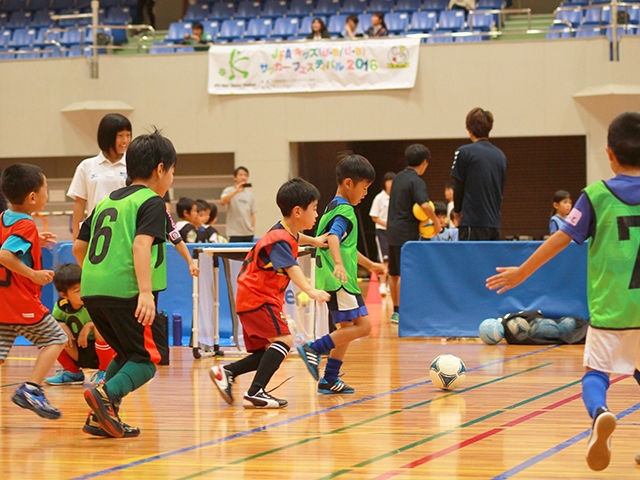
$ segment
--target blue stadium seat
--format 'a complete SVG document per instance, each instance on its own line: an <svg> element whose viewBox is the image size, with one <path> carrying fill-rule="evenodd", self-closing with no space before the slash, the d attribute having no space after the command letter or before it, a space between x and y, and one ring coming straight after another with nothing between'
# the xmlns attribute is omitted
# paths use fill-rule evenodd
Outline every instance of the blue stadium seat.
<svg viewBox="0 0 640 480"><path fill-rule="evenodd" d="M580 25L582 20L582 11L579 9L572 9L570 10L560 10L556 13L555 20L559 20L570 24L574 28Z"/></svg>
<svg viewBox="0 0 640 480"><path fill-rule="evenodd" d="M594 7L586 9L584 15L582 25L584 27L601 26L610 24L611 18L611 6L604 6L602 7Z"/></svg>
<svg viewBox="0 0 640 480"><path fill-rule="evenodd" d="M9 44L10 47L19 48L30 47L33 45L36 35L36 29L30 28L28 29L24 28L14 30L11 40Z"/></svg>
<svg viewBox="0 0 640 480"><path fill-rule="evenodd" d="M175 49L172 42L154 42L149 50L149 54L163 54L174 53Z"/></svg>
<svg viewBox="0 0 640 480"><path fill-rule="evenodd" d="M421 0L397 0L395 7L394 12L399 13L412 13L420 10L421 6Z"/></svg>
<svg viewBox="0 0 640 480"><path fill-rule="evenodd" d="M38 48L37 52L36 50L22 51L16 51L16 59L32 59L39 58L42 56Z"/></svg>
<svg viewBox="0 0 640 480"><path fill-rule="evenodd" d="M76 29L69 29L69 30L62 32L62 34L59 42L61 45L69 47L69 46L78 45L81 43L81 35L80 30Z"/></svg>
<svg viewBox="0 0 640 480"><path fill-rule="evenodd" d="M218 35L218 38L223 40L232 41L235 39L241 39L245 33L246 23L243 19L233 20L228 19L223 21Z"/></svg>
<svg viewBox="0 0 640 480"><path fill-rule="evenodd" d="M329 16L334 15L338 13L340 9L340 0L318 0L315 10L315 14L320 15Z"/></svg>
<svg viewBox="0 0 640 480"><path fill-rule="evenodd" d="M169 25L169 27L167 36L164 41L175 43L182 42L186 34L191 34L192 26L191 22L174 22Z"/></svg>
<svg viewBox="0 0 640 480"><path fill-rule="evenodd" d="M287 4L286 0L267 0L264 5L262 9L261 17L271 18L275 18L284 17L287 13Z"/></svg>
<svg viewBox="0 0 640 480"><path fill-rule="evenodd" d="M12 31L10 30L0 30L0 47L6 47L9 43L11 40Z"/></svg>
<svg viewBox="0 0 640 480"><path fill-rule="evenodd" d="M489 13L482 13L482 11L476 11L471 15L469 15L469 23L472 27L472 31L490 31L491 27L495 24L493 14Z"/></svg>
<svg viewBox="0 0 640 480"><path fill-rule="evenodd" d="M28 7L28 9L32 11L41 10L48 10L50 7L50 0L29 0Z"/></svg>
<svg viewBox="0 0 640 480"><path fill-rule="evenodd" d="M565 25L557 24L551 26L547 31L546 38L549 39L572 38L572 29Z"/></svg>
<svg viewBox="0 0 640 480"><path fill-rule="evenodd" d="M394 2L396 0L370 0L368 12L372 13L377 12L387 13L392 11L395 5Z"/></svg>
<svg viewBox="0 0 640 480"><path fill-rule="evenodd" d="M9 14L8 21L6 27L14 29L21 28L25 28L31 24L32 13L28 11L20 11Z"/></svg>
<svg viewBox="0 0 640 480"><path fill-rule="evenodd" d="M640 6L635 5L631 7L627 7L626 11L627 11L629 18L628 23L631 24L636 25L640 24Z"/></svg>
<svg viewBox="0 0 640 480"><path fill-rule="evenodd" d="M590 0L564 0L562 6L569 7L586 6L590 4Z"/></svg>
<svg viewBox="0 0 640 480"><path fill-rule="evenodd" d="M91 11L91 0L76 0L75 7L77 9L79 9L86 13Z"/></svg>
<svg viewBox="0 0 640 480"><path fill-rule="evenodd" d="M346 21L347 15L338 14L336 15L332 15L329 19L327 26L327 30L328 30L330 34L340 34L344 29Z"/></svg>
<svg viewBox="0 0 640 480"><path fill-rule="evenodd" d="M477 3L476 8L479 9L502 9L505 5L505 4L504 0L478 0Z"/></svg>
<svg viewBox="0 0 640 480"><path fill-rule="evenodd" d="M447 9L448 4L448 0L423 0L422 7L422 11L432 11L439 12Z"/></svg>
<svg viewBox="0 0 640 480"><path fill-rule="evenodd" d="M385 16L385 23L389 32L393 34L402 34L406 32L409 22L409 17L408 13L390 13Z"/></svg>
<svg viewBox="0 0 640 480"><path fill-rule="evenodd" d="M220 2L214 4L212 8L208 18L211 20L224 20L232 18L235 14L235 4L232 2Z"/></svg>
<svg viewBox="0 0 640 480"><path fill-rule="evenodd" d="M300 20L296 17L292 17L282 18L276 18L272 34L273 37L287 38L293 36L297 34L300 28Z"/></svg>
<svg viewBox="0 0 640 480"><path fill-rule="evenodd" d="M243 0L239 2L236 13L234 18L239 19L250 19L255 18L259 16L261 12L261 6L259 1L251 0Z"/></svg>
<svg viewBox="0 0 640 480"><path fill-rule="evenodd" d="M204 32L210 35L212 39L215 39L218 35L220 25L218 21L208 21L203 23Z"/></svg>
<svg viewBox="0 0 640 480"><path fill-rule="evenodd" d="M112 25L124 25L132 21L132 16L131 11L129 7L112 7L107 11L107 15L105 20L105 24Z"/></svg>
<svg viewBox="0 0 640 480"><path fill-rule="evenodd" d="M370 13L363 13L358 15L358 25L356 29L356 34L363 34L364 36L364 32L371 26L371 18L372 14Z"/></svg>
<svg viewBox="0 0 640 480"><path fill-rule="evenodd" d="M27 5L26 6L27 2L26 0L5 0L4 3L3 10L7 12L13 12L23 10L25 10Z"/></svg>
<svg viewBox="0 0 640 480"><path fill-rule="evenodd" d="M55 10L57 11L65 9L73 8L74 6L75 0L51 0L51 4L50 7Z"/></svg>
<svg viewBox="0 0 640 480"><path fill-rule="evenodd" d="M601 29L598 27L593 27L589 28L582 28L577 30L575 34L576 39L577 38L596 37L601 35Z"/></svg>
<svg viewBox="0 0 640 480"><path fill-rule="evenodd" d="M440 12L438 22L438 30L454 31L458 31L463 29L465 22L465 14L463 10L451 10L449 11L444 11Z"/></svg>
<svg viewBox="0 0 640 480"><path fill-rule="evenodd" d="M479 42L484 41L489 39L489 37L488 36L478 35L464 35L462 36L456 36L454 40L455 43L460 43Z"/></svg>
<svg viewBox="0 0 640 480"><path fill-rule="evenodd" d="M248 23L246 31L244 35L244 39L264 39L268 37L271 33L273 27L273 23L272 19L268 18L262 19L252 18Z"/></svg>
<svg viewBox="0 0 640 480"><path fill-rule="evenodd" d="M453 41L453 37L451 36L444 36L440 37L430 37L422 40L422 43L432 44L445 43L452 43ZM434 31L433 34L442 33L446 33L444 32L440 32Z"/></svg>
<svg viewBox="0 0 640 480"><path fill-rule="evenodd" d="M54 21L49 16L54 12L47 10L39 10L34 12L32 17L31 26L38 28L42 27L46 27L54 25Z"/></svg>
<svg viewBox="0 0 640 480"><path fill-rule="evenodd" d="M637 35L638 31L637 27L618 27L617 33L618 41L622 36L629 35ZM613 41L612 35L613 33L613 29L614 28L610 27L605 29L605 35L608 37L609 41Z"/></svg>
<svg viewBox="0 0 640 480"><path fill-rule="evenodd" d="M314 11L314 7L313 0L291 0L288 12L289 16L294 16L303 17L311 15Z"/></svg>
<svg viewBox="0 0 640 480"><path fill-rule="evenodd" d="M15 59L15 51L14 49L6 50L8 49L3 49L1 50L0 51L0 60L11 60Z"/></svg>
<svg viewBox="0 0 640 480"><path fill-rule="evenodd" d="M600 4L609 4L611 3L610 0L593 0L592 3L593 4L595 5Z"/></svg>
<svg viewBox="0 0 640 480"><path fill-rule="evenodd" d="M5 12L0 12L0 28L4 28L7 25L8 21L8 14Z"/></svg>
<svg viewBox="0 0 640 480"><path fill-rule="evenodd" d="M409 30L410 33L423 33L430 32L436 29L437 25L437 17L438 13L431 11L420 11L412 14Z"/></svg>
<svg viewBox="0 0 640 480"><path fill-rule="evenodd" d="M184 17L184 21L198 21L202 22L206 20L209 16L209 6L206 4L195 4L188 7Z"/></svg>
<svg viewBox="0 0 640 480"><path fill-rule="evenodd" d="M70 47L66 53L67 58L68 57L76 57L83 56L85 53L83 49L80 45L74 45Z"/></svg>
<svg viewBox="0 0 640 480"><path fill-rule="evenodd" d="M59 41L61 36L61 32L49 32L47 35L47 31L50 29L47 27L43 27L38 29L36 35L33 45L40 47L44 47L47 45L46 41Z"/></svg>
<svg viewBox="0 0 640 480"><path fill-rule="evenodd" d="M78 25L79 19L64 19L58 20L57 25L60 27L74 27ZM73 9L64 9L57 12L61 15L71 15L80 14L79 10Z"/></svg>
<svg viewBox="0 0 640 480"><path fill-rule="evenodd" d="M111 8L117 6L129 6L127 5L121 5L120 1L118 0L100 0L100 7L106 9Z"/></svg>
<svg viewBox="0 0 640 480"><path fill-rule="evenodd" d="M311 33L311 27L312 23L315 18L320 18L326 25L326 18L322 16L318 16L316 17L303 17L301 20L299 34L305 36Z"/></svg>
<svg viewBox="0 0 640 480"><path fill-rule="evenodd" d="M368 5L368 0L344 0L340 13L345 14L359 14L363 13L367 11ZM412 0L418 2L420 0Z"/></svg>

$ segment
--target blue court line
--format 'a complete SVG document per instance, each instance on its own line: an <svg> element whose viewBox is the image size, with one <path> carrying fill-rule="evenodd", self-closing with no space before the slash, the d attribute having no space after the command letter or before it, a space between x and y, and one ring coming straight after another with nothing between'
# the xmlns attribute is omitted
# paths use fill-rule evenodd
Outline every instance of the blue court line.
<svg viewBox="0 0 640 480"><path fill-rule="evenodd" d="M289 419L234 434L221 438L195 445L157 455L109 468L104 470L73 478L72 480L82 480L94 478L124 470L133 467L185 453L215 445L263 431L275 428L343 408L355 405L380 398L431 383L431 380L425 381L408 385L386 392L374 395L339 405L308 413ZM515 360L523 358L550 350L558 347L561 345L553 345L546 348L485 364L466 370L469 371L474 371L498 364L503 364Z"/></svg>
<svg viewBox="0 0 640 480"><path fill-rule="evenodd" d="M591 429L588 429L575 436L522 463L500 474L491 480L506 480L528 468L575 444L580 441L589 436ZM618 420L619 420L640 409L640 403L639 403L623 411L616 416Z"/></svg>

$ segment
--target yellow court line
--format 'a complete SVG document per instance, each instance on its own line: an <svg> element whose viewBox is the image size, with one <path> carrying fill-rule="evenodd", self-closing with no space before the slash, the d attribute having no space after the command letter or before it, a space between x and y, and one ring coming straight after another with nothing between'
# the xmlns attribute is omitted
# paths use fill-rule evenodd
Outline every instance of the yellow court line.
<svg viewBox="0 0 640 480"><path fill-rule="evenodd" d="M34 361L38 359L34 357L7 357L6 360L30 360Z"/></svg>

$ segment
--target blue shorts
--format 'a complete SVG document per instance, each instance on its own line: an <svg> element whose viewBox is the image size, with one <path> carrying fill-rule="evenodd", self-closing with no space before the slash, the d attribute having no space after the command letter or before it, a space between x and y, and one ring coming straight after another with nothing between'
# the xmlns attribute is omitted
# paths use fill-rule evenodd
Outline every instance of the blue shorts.
<svg viewBox="0 0 640 480"><path fill-rule="evenodd" d="M359 317L367 316L368 312L361 294L353 294L348 292L343 288L333 292L328 292L331 297L327 305L333 322L335 324L346 322L350 322Z"/></svg>

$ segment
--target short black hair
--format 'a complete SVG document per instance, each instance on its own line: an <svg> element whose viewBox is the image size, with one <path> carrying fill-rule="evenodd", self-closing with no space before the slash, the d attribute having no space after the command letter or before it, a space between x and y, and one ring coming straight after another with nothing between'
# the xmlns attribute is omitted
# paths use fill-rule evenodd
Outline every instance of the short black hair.
<svg viewBox="0 0 640 480"><path fill-rule="evenodd" d="M276 202L283 216L286 217L290 216L294 207L298 206L306 210L311 203L320 199L320 193L314 185L300 178L293 178L282 185L277 192Z"/></svg>
<svg viewBox="0 0 640 480"><path fill-rule="evenodd" d="M350 20L357 26L359 22L359 18L357 15L353 14L349 15L348 15L345 21L345 23Z"/></svg>
<svg viewBox="0 0 640 480"><path fill-rule="evenodd" d="M134 181L138 179L151 179L154 170L161 164L164 165L165 171L177 163L177 155L174 147L171 141L163 136L156 128L152 133L140 135L132 141L127 151L126 158L127 175Z"/></svg>
<svg viewBox="0 0 640 480"><path fill-rule="evenodd" d="M2 192L9 202L14 205L22 205L29 194L33 192L37 192L44 184L45 180L44 174L41 168L35 165L29 164L18 163L9 166L2 172L1 183Z"/></svg>
<svg viewBox="0 0 640 480"><path fill-rule="evenodd" d="M447 207L445 203L440 201L436 201L438 202L433 202L434 206L434 211L436 215L446 215L447 213Z"/></svg>
<svg viewBox="0 0 640 480"><path fill-rule="evenodd" d="M445 189L450 189L455 190L455 184L453 183L446 183L445 185Z"/></svg>
<svg viewBox="0 0 640 480"><path fill-rule="evenodd" d="M412 144L406 148L405 153L405 160L408 166L416 167L422 164L425 160L429 160L431 156L430 150L425 146L421 144Z"/></svg>
<svg viewBox="0 0 640 480"><path fill-rule="evenodd" d="M558 203L565 199L570 198L571 198L571 196L569 192L564 190L559 190L554 193L553 197L553 201L554 203Z"/></svg>
<svg viewBox="0 0 640 480"><path fill-rule="evenodd" d="M192 208L196 203L193 199L185 197L181 197L176 204L176 212L179 218L184 218L184 212L190 212Z"/></svg>
<svg viewBox="0 0 640 480"><path fill-rule="evenodd" d="M392 180L395 178L396 174L395 172L389 171L390 172L386 172L383 177L383 184L387 182L385 181Z"/></svg>
<svg viewBox="0 0 640 480"><path fill-rule="evenodd" d="M490 132L493 126L494 120L492 113L479 107L475 107L467 114L466 121L466 128L477 138L488 138Z"/></svg>
<svg viewBox="0 0 640 480"><path fill-rule="evenodd" d="M203 30L204 30L203 24L201 22L197 21L194 21L192 25L192 30L198 29Z"/></svg>
<svg viewBox="0 0 640 480"><path fill-rule="evenodd" d="M209 224L215 220L217 218L218 214L218 208L216 204L214 203L210 203L210 212L209 217L206 223Z"/></svg>
<svg viewBox="0 0 640 480"><path fill-rule="evenodd" d="M607 141L609 147L621 165L640 166L640 112L626 112L617 116L609 125Z"/></svg>
<svg viewBox="0 0 640 480"><path fill-rule="evenodd" d="M346 179L350 178L356 183L360 181L365 180L371 183L375 180L376 175L375 170L369 161L364 157L349 151L343 151L338 154L339 161L336 168L336 180L339 185Z"/></svg>
<svg viewBox="0 0 640 480"><path fill-rule="evenodd" d="M61 293L65 293L72 287L80 283L82 270L78 264L74 263L68 263L61 265L55 270L55 274L53 280L54 285L57 291Z"/></svg>
<svg viewBox="0 0 640 480"><path fill-rule="evenodd" d="M234 171L234 177L236 177L239 171L245 171L249 176L249 171L246 167L242 166L238 166Z"/></svg>
<svg viewBox="0 0 640 480"><path fill-rule="evenodd" d="M210 210L211 206L208 201L207 201L203 199L197 199L195 202L197 206L197 212L200 212L204 210Z"/></svg>
<svg viewBox="0 0 640 480"><path fill-rule="evenodd" d="M127 118L120 114L115 113L111 113L104 116L101 120L98 128L97 137L99 148L104 152L110 152L115 146L117 134L122 131L132 131L131 123Z"/></svg>

